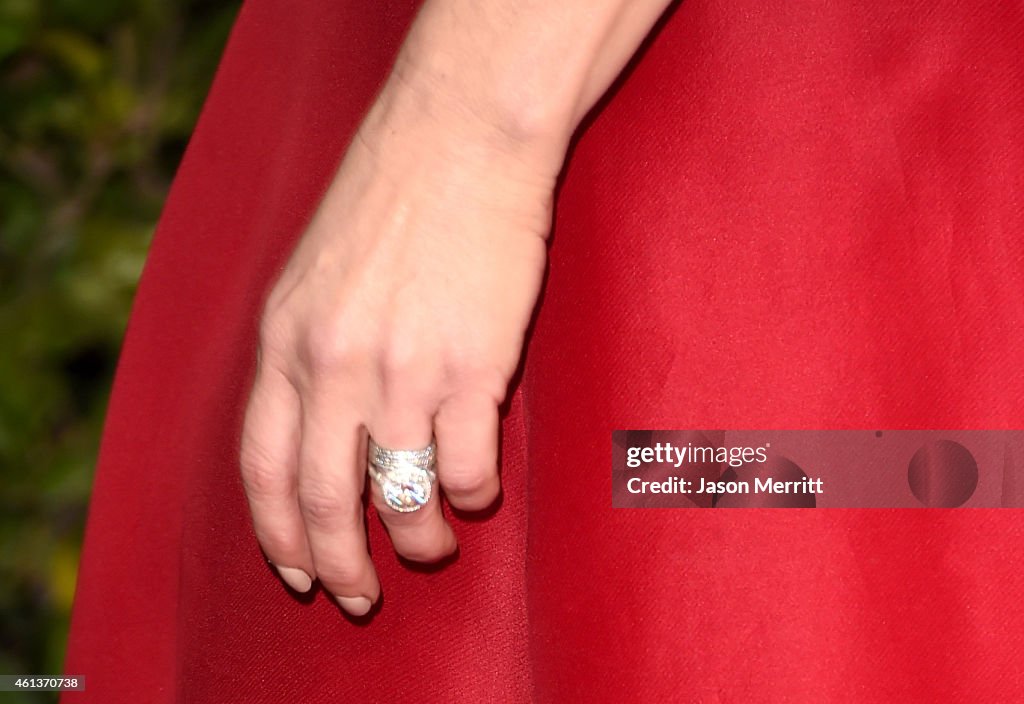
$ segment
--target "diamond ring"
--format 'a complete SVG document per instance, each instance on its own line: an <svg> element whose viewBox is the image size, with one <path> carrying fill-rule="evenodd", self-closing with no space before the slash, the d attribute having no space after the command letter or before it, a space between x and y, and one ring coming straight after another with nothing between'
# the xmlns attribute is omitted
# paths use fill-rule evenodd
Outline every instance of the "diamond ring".
<svg viewBox="0 0 1024 704"><path fill-rule="evenodd" d="M419 509L429 501L432 491L432 486L438 476L434 470L436 462L436 447L433 442L425 448L417 450L397 450L380 447L371 438L369 442L368 463L368 472L381 488L384 499L388 506L398 512L412 512Z"/></svg>

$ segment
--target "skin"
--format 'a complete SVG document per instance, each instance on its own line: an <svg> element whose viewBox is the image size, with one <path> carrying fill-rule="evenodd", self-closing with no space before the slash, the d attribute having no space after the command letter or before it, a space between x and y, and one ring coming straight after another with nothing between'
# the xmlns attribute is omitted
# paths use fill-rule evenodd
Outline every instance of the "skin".
<svg viewBox="0 0 1024 704"><path fill-rule="evenodd" d="M622 68L668 4L667 0L426 0L412 25L392 71L359 128L315 214L267 299L261 322L257 373L246 413L241 446L241 472L257 539L286 584L307 592L316 578L352 616L367 614L382 589L367 551L362 497L366 483L367 434L384 447L415 450L436 439L439 486L450 505L467 511L487 508L500 492L497 463L498 411L519 358L544 271L555 184L572 132ZM397 513L384 504L377 482L369 481L371 498L400 556L431 563L452 554L458 543L441 510L438 492L418 512Z"/></svg>

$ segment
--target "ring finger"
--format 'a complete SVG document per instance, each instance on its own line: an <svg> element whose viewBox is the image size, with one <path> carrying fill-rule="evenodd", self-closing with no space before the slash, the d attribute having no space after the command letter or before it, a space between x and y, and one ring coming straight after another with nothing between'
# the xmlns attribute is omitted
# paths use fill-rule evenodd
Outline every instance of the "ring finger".
<svg viewBox="0 0 1024 704"><path fill-rule="evenodd" d="M428 501L418 509L406 512L399 511L388 504L379 481L371 480L371 498L398 554L410 560L418 562L435 562L453 553L457 546L455 535L443 516L436 481L432 485ZM429 413L413 411L414 405L399 403L389 404L368 429L372 440L382 448L393 450L417 450L425 448L431 443L433 434L432 421Z"/></svg>

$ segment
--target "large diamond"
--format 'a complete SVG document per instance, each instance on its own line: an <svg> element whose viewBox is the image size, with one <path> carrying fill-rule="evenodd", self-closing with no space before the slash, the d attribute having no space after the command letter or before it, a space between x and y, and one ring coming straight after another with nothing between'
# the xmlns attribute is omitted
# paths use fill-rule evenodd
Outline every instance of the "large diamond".
<svg viewBox="0 0 1024 704"><path fill-rule="evenodd" d="M400 472L393 471L389 474L383 474L380 483L384 498L390 507L397 511L408 512L416 510L425 504L429 500L431 493L431 479L425 470Z"/></svg>

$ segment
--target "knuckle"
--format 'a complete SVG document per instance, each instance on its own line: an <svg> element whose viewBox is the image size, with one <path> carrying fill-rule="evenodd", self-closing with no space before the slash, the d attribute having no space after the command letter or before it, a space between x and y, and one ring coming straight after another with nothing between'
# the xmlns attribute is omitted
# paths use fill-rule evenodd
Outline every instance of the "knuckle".
<svg viewBox="0 0 1024 704"><path fill-rule="evenodd" d="M317 375L334 373L351 365L357 356L353 336L347 326L334 319L311 327L303 334L300 349L301 357L309 370Z"/></svg>
<svg viewBox="0 0 1024 704"><path fill-rule="evenodd" d="M242 446L240 457L240 464L243 486L247 494L258 497L273 497L288 493L289 487L289 482L283 468L273 461L258 442L248 439Z"/></svg>
<svg viewBox="0 0 1024 704"><path fill-rule="evenodd" d="M417 342L415 336L409 335L389 335L387 344L380 350L379 359L380 369L386 376L394 378L408 378L416 376L416 369L422 366L427 355L421 343Z"/></svg>
<svg viewBox="0 0 1024 704"><path fill-rule="evenodd" d="M300 487L298 499L301 512L307 522L311 527L322 530L353 530L358 528L362 523L361 507L357 502L344 499L335 493L322 488L315 487L309 488Z"/></svg>
<svg viewBox="0 0 1024 704"><path fill-rule="evenodd" d="M507 391L508 381L508 375L497 365L486 360L480 354L464 350L449 354L446 367L448 376L463 390L481 394L497 404L503 400Z"/></svg>
<svg viewBox="0 0 1024 704"><path fill-rule="evenodd" d="M332 559L324 564L325 560L318 561L314 555L318 579L334 592L344 591L349 587L356 587L364 581L366 576L366 569L358 559Z"/></svg>
<svg viewBox="0 0 1024 704"><path fill-rule="evenodd" d="M460 495L471 495L480 493L487 489L489 484L489 478L486 473L477 469L465 467L456 467L448 470L445 477L444 486L446 492L454 493Z"/></svg>
<svg viewBox="0 0 1024 704"><path fill-rule="evenodd" d="M257 523L254 530L259 543L270 560L286 562L288 557L302 554L305 548L302 536L297 532L284 530L280 528L268 528Z"/></svg>

